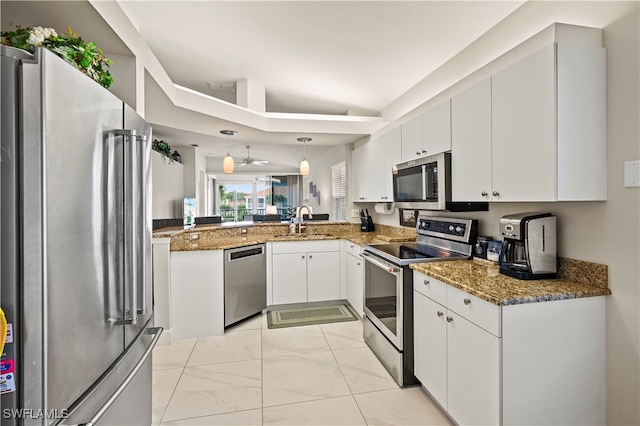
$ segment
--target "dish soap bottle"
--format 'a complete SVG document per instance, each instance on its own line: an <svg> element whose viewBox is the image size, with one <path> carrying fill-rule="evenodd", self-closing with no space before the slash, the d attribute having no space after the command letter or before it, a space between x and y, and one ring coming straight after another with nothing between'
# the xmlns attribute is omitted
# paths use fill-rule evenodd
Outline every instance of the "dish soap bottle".
<svg viewBox="0 0 640 426"><path fill-rule="evenodd" d="M291 221L289 225L289 230L290 234L295 234L296 232L296 225L293 218L291 218Z"/></svg>

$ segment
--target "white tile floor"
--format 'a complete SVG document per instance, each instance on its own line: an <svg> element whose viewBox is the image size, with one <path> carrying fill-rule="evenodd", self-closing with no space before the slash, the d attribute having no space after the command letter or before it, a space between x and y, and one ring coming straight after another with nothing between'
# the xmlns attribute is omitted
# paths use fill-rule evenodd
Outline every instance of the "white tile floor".
<svg viewBox="0 0 640 426"><path fill-rule="evenodd" d="M159 346L154 350L153 371L153 423L159 425L430 425L447 425L452 424L419 387L399 388L362 339L362 321L269 330L264 314L226 331L225 336L177 341L167 346Z"/></svg>

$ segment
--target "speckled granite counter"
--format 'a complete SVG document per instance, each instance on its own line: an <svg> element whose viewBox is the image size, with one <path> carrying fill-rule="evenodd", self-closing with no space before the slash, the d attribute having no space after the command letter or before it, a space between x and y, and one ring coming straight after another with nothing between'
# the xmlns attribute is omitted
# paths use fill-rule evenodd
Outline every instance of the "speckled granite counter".
<svg viewBox="0 0 640 426"><path fill-rule="evenodd" d="M560 278L553 280L519 280L499 273L498 266L490 262L479 260L430 262L411 264L411 268L421 273L426 274L473 295L497 305L509 305L568 299L610 295L611 291L607 287L607 266L598 264L570 259L561 259Z"/></svg>
<svg viewBox="0 0 640 426"><path fill-rule="evenodd" d="M289 224L274 223L256 224L240 224L231 226L217 225L204 225L187 228L179 227L159 229L153 233L153 238L171 238L170 251L190 251L227 249L268 242L299 241L324 240L346 239L360 245L398 241L410 241L416 238L415 230L411 228L394 227L382 225L376 225L376 232L364 233L360 231L359 224L344 222L326 222L322 223L310 222L304 222L306 228L302 234L289 235Z"/></svg>

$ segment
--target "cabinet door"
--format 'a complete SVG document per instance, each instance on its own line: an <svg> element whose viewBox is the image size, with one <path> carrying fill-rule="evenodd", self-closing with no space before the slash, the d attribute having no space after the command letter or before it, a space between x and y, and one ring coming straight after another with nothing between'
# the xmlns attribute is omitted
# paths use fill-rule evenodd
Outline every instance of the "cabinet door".
<svg viewBox="0 0 640 426"><path fill-rule="evenodd" d="M307 302L307 257L306 253L290 253L286 254L272 254L272 278L273 276L272 290L273 304L281 304Z"/></svg>
<svg viewBox="0 0 640 426"><path fill-rule="evenodd" d="M382 171L383 175L384 187L383 201L393 202L393 182L392 167L402 161L401 154L401 127L398 127L382 136L384 153L383 158L383 166Z"/></svg>
<svg viewBox="0 0 640 426"><path fill-rule="evenodd" d="M317 301L336 300L340 299L340 252L313 252L307 254L307 302Z"/></svg>
<svg viewBox="0 0 640 426"><path fill-rule="evenodd" d="M494 201L556 201L556 130L555 45L550 45L495 74L492 78L492 161Z"/></svg>
<svg viewBox="0 0 640 426"><path fill-rule="evenodd" d="M414 374L442 407L447 408L447 341L446 308L418 292L413 291L414 303Z"/></svg>
<svg viewBox="0 0 640 426"><path fill-rule="evenodd" d="M383 173L384 155L384 147L381 141L374 139L358 148L354 149L352 158L354 169L355 180L354 185L355 196L354 201L381 201L383 196L384 188L384 177Z"/></svg>
<svg viewBox="0 0 640 426"><path fill-rule="evenodd" d="M367 183L367 168L366 163L367 159L368 143L353 150L352 157L353 180L354 180L353 188L354 192L354 201L364 201L366 196L365 192Z"/></svg>
<svg viewBox="0 0 640 426"><path fill-rule="evenodd" d="M453 201L490 201L492 188L491 177L492 160L491 105L491 78L486 78L451 99L451 121L452 125L451 144L451 157L452 197Z"/></svg>
<svg viewBox="0 0 640 426"><path fill-rule="evenodd" d="M500 418L500 339L496 337L451 311L447 311L447 340L448 362L447 370L448 380L447 411L459 425L481 425L499 424Z"/></svg>
<svg viewBox="0 0 640 426"><path fill-rule="evenodd" d="M451 104L449 99L422 114L422 153L425 155L432 155L451 150Z"/></svg>
<svg viewBox="0 0 640 426"><path fill-rule="evenodd" d="M422 116L418 116L401 125L401 161L404 162L418 157L422 155Z"/></svg>
<svg viewBox="0 0 640 426"><path fill-rule="evenodd" d="M358 313L362 316L363 314L363 304L364 306L363 286L362 258L347 254L346 258L347 266L347 300L356 311Z"/></svg>

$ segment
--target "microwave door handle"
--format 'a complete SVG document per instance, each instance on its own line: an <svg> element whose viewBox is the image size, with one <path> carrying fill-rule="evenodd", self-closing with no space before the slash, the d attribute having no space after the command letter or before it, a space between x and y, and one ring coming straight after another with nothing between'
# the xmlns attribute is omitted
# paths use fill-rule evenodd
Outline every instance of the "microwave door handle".
<svg viewBox="0 0 640 426"><path fill-rule="evenodd" d="M422 200L426 202L427 196L427 184L426 177L427 179L426 172L426 165L422 165L421 168L422 178L421 183L422 181Z"/></svg>

